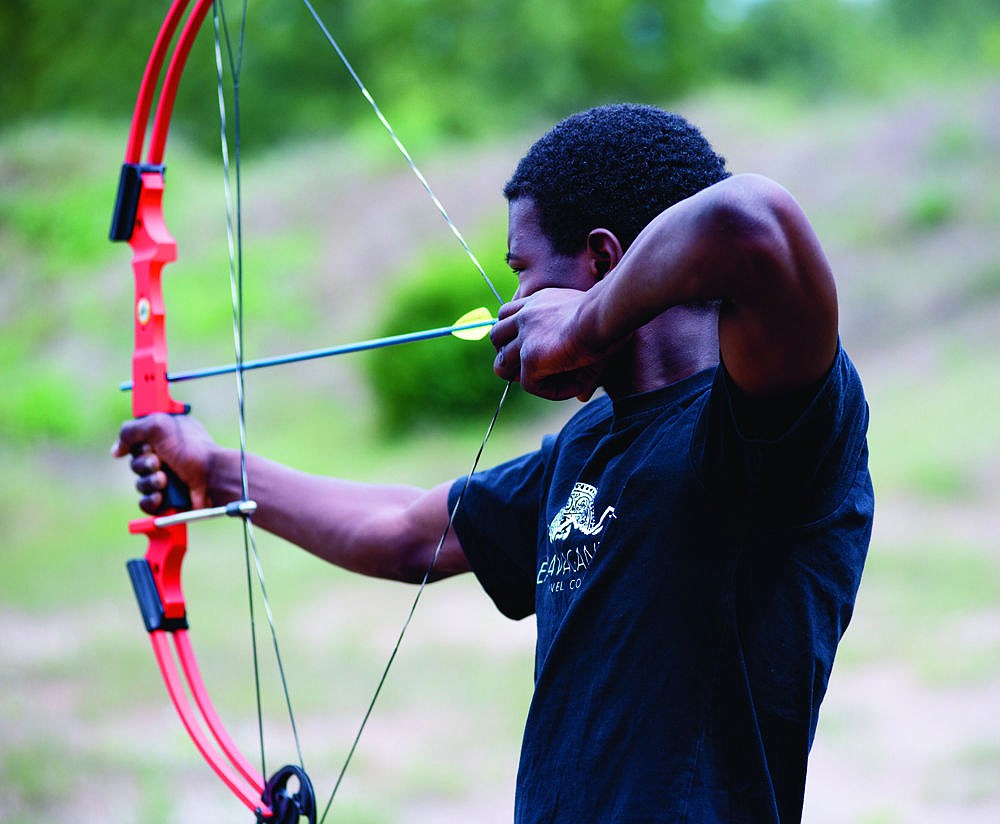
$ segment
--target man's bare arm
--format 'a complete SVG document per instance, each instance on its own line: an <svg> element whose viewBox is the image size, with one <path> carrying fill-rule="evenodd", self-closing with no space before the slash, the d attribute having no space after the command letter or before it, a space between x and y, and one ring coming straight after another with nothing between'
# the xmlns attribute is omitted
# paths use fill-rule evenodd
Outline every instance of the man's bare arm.
<svg viewBox="0 0 1000 824"><path fill-rule="evenodd" d="M805 387L823 377L836 353L838 320L836 289L832 273L809 221L790 194L773 182L757 175L741 175L712 186L662 213L640 234L611 275L584 295L579 312L581 334L606 346L623 338L668 307L694 301L721 300L719 331L722 359L736 384L749 395L761 397Z"/></svg>
<svg viewBox="0 0 1000 824"><path fill-rule="evenodd" d="M834 278L809 221L790 194L773 182L757 175L743 175L726 179L669 208L652 220L626 252L605 259L611 270L584 291L545 288L502 306L490 339L499 350L495 370L502 378L520 380L527 390L550 398L587 397L594 391L602 360L670 308L700 301L720 301L719 342L723 361L735 382L747 395L764 398L807 387L823 376L833 361L837 346L838 312ZM588 244L612 237L607 229L593 229ZM616 241L601 248L620 249Z"/></svg>
<svg viewBox="0 0 1000 824"><path fill-rule="evenodd" d="M366 575L418 583L427 571L448 522L448 483L426 490L408 486L364 484L309 474L254 456L248 456L249 496L258 504L253 523L340 567ZM131 453L143 510L150 512L159 507L166 480L162 465L167 463L190 488L194 506L220 505L241 498L240 453L217 447L197 421L186 417L154 415L124 424L112 454L120 457ZM434 564L433 580L468 571L469 567L457 538L450 531Z"/></svg>

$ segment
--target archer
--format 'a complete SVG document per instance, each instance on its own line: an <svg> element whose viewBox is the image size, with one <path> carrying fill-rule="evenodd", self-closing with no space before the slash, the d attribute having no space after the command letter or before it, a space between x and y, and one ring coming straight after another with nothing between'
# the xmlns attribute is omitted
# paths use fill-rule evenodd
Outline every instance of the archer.
<svg viewBox="0 0 1000 824"><path fill-rule="evenodd" d="M874 496L867 465L867 407L858 374L840 344L835 279L807 217L786 190L757 175L733 176L699 131L675 114L646 106L620 105L589 110L559 123L527 152L504 189L509 205L508 261L520 284L492 331L496 373L545 398L590 401L537 451L473 476L425 490L312 476L252 455L248 464L256 524L343 568L385 578L419 582L433 561L432 579L473 571L500 611L512 618L537 615L536 682L522 746L515 805L516 822L793 822L801 819L807 758L838 643L850 618L871 533ZM160 508L168 464L189 487L194 507L225 504L241 496L239 453L217 446L195 419L154 414L123 425L114 455L132 454L144 511ZM451 532L448 512L463 495Z"/></svg>

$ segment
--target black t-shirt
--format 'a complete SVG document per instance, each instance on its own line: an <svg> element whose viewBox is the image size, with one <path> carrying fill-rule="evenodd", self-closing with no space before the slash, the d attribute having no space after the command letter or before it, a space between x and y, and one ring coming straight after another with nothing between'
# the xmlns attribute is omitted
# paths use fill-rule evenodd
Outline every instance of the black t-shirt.
<svg viewBox="0 0 1000 824"><path fill-rule="evenodd" d="M801 818L807 756L839 639L850 619L870 536L874 498L867 466L867 407L858 374L843 350L805 410L776 438L748 436L749 413L722 368L707 370L665 388L615 402L603 398L590 402L554 437L545 438L541 450L473 476L455 521L456 531L476 576L500 610L511 618L537 615L535 689L527 719L518 774L515 819L519 824L550 822L790 822ZM459 480L451 490L452 504L465 482Z"/></svg>

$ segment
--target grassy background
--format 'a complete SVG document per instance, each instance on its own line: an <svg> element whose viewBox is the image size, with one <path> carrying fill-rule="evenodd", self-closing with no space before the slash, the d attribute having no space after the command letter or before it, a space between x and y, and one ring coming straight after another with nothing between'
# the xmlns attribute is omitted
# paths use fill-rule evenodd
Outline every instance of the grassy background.
<svg viewBox="0 0 1000 824"><path fill-rule="evenodd" d="M994 822L1000 814L1000 520L997 329L1000 314L1000 168L1000 84L974 77L819 103L730 86L672 103L701 124L735 169L768 173L790 188L814 219L839 276L843 338L862 371L873 409L871 443L879 512L868 570L822 716L807 798L808 822ZM105 453L128 404L113 388L126 375L130 350L128 250L104 243L124 131L121 125L57 121L24 125L0 135L0 370L0 684L0 806L5 821L217 822L249 819L198 759L172 714L149 656L122 564L145 548L123 530L135 507L128 472ZM428 591L330 821L367 822L509 821L520 728L531 689L531 625L504 622L470 580L444 582ZM282 147L246 168L248 357L369 335L394 276L451 241L414 182L379 155L332 141ZM263 537L261 545L308 767L325 799L412 598L410 588L350 577ZM249 377L250 448L309 470L403 482L432 483L465 471L482 432L472 427L388 442L377 437L367 389L356 362L342 360ZM178 142L171 146L167 213L183 257L168 270L172 362L186 367L230 360L228 283L218 166ZM241 551L231 523L194 529L185 574L194 638L218 707L247 753L256 747ZM449 149L429 156L426 171L462 228L475 237L503 221L498 189L531 134L507 142ZM233 443L234 413L229 382L219 379L177 389L222 441ZM528 447L567 412L556 409L544 420L501 425L484 459L489 464ZM265 663L269 769L294 758L271 665ZM485 264L503 277L501 259Z"/></svg>

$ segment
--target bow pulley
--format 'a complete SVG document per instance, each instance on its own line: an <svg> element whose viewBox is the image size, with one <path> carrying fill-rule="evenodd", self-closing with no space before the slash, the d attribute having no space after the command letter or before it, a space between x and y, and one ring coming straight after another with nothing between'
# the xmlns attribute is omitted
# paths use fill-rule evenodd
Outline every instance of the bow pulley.
<svg viewBox="0 0 1000 824"><path fill-rule="evenodd" d="M271 810L270 816L263 815L261 811L257 811L257 824L299 824L301 818L305 818L310 824L316 824L316 802L312 783L304 770L294 765L287 765L279 770L268 780L261 799Z"/></svg>

